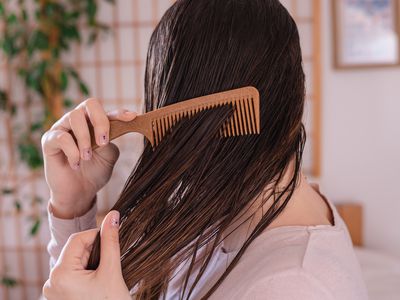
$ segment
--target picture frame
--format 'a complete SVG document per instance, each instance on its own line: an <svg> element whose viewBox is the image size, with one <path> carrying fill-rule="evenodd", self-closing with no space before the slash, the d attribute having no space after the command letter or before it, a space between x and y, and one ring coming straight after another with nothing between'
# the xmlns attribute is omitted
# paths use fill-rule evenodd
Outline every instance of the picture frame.
<svg viewBox="0 0 400 300"><path fill-rule="evenodd" d="M332 6L333 33L334 59L334 67L337 69L387 67L400 66L400 37L399 4L400 0L331 0Z"/></svg>

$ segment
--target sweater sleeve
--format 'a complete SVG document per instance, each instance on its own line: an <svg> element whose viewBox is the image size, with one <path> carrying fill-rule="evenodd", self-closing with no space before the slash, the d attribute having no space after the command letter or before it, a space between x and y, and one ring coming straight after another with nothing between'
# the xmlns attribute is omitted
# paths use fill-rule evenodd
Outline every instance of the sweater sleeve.
<svg viewBox="0 0 400 300"><path fill-rule="evenodd" d="M47 250L50 256L50 270L53 268L60 254L70 235L79 232L91 229L96 228L96 217L97 207L95 200L93 205L87 213L79 217L76 217L72 219L63 219L55 217L49 204L47 208L48 214L48 219L50 231L50 240L47 246Z"/></svg>
<svg viewBox="0 0 400 300"><path fill-rule="evenodd" d="M243 299L262 300L260 299L277 300L290 300L294 299L299 300L335 300L331 292L315 277L302 270L292 270L294 271L289 271L262 279L258 279L251 285L248 288Z"/></svg>

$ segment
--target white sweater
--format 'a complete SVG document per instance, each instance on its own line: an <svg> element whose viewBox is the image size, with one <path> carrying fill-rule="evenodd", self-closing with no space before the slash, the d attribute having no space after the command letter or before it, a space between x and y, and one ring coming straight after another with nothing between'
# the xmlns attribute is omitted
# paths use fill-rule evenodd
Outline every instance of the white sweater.
<svg viewBox="0 0 400 300"><path fill-rule="evenodd" d="M251 243L235 267L209 299L247 299L256 300L260 299L275 300L364 300L368 299L367 292L347 228L333 204L325 198L333 213L334 225L298 226L285 226L267 229ZM96 205L88 213L81 217L71 220L58 219L49 212L49 219L52 238L47 246L50 254L50 267L54 265L60 253L70 234L95 227ZM239 249L230 249L226 251L221 243L216 250L204 274L191 295L190 299L200 299L214 284L234 257ZM171 281L168 288L167 300L179 299L181 282L188 262L184 262L175 272L176 276ZM196 276L198 269L194 268L188 286ZM204 248L199 250L199 257L204 252Z"/></svg>

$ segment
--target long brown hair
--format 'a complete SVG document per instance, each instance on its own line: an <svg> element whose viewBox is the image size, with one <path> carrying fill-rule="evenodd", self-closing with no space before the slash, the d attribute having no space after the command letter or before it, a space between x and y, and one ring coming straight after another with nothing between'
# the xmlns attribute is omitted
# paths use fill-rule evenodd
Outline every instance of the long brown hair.
<svg viewBox="0 0 400 300"><path fill-rule="evenodd" d="M265 201L272 201L271 207L264 215L225 272L203 299L208 298L234 267L248 246L282 211L291 197L298 179L305 137L302 121L304 101L304 77L298 31L295 23L285 8L276 0L178 0L165 14L153 32L148 50L145 80L145 110L149 111L190 98L251 85L259 89L261 104L261 134L242 136L225 139L216 138L220 126L232 113L230 106L203 112L179 122L154 150L146 140L144 151L126 183L114 207L121 215L120 239L121 243L121 260L124 278L129 288L138 287L137 299L158 299L164 296L173 272L182 261L189 260L190 264L182 284L181 299L188 299L208 264L223 233L237 216L270 185ZM210 245L207 255L201 262L201 268L193 284L188 285L188 278L195 262L199 248L206 244ZM93 247L88 268L95 269L99 262L100 240L98 236ZM294 157L294 170L284 189L278 191L276 187Z"/></svg>

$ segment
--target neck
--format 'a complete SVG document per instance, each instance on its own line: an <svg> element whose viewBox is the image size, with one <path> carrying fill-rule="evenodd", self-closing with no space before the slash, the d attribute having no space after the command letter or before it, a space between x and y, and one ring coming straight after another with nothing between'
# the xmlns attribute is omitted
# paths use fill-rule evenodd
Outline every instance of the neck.
<svg viewBox="0 0 400 300"><path fill-rule="evenodd" d="M224 239L223 244L224 249L229 252L239 248L251 233L271 206L273 201L272 199L273 195L266 199L267 195L264 191L270 191L273 186L271 184L266 186L263 192L243 209L223 233L222 238ZM294 159L289 164L281 180L278 184L277 190L282 190L289 183L294 171ZM300 176L300 185L304 176ZM269 227L273 224L271 223Z"/></svg>
<svg viewBox="0 0 400 300"><path fill-rule="evenodd" d="M334 220L333 213L327 202L323 198L316 187L311 186L304 175L300 172L299 180L292 195L290 200L283 211L269 224L268 229L285 226L335 225ZM262 194L249 204L237 217L222 234L223 242L223 247L226 252L230 252L240 249L245 241L253 231L264 215L272 205L273 200L269 198L265 201L265 196ZM278 184L278 190L282 190L289 183L294 171L294 160L292 160L285 173L282 180ZM271 189L271 186L266 187Z"/></svg>

